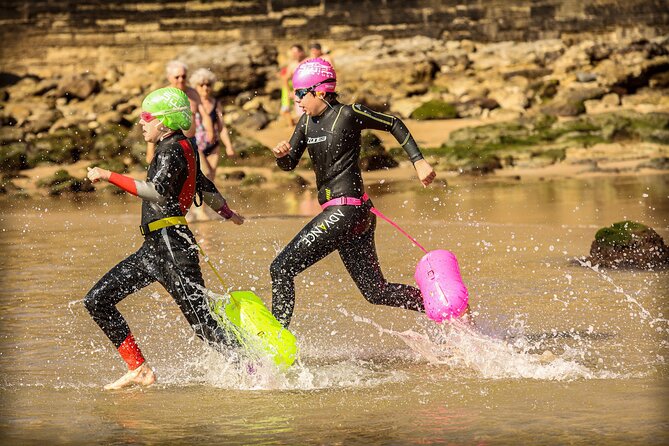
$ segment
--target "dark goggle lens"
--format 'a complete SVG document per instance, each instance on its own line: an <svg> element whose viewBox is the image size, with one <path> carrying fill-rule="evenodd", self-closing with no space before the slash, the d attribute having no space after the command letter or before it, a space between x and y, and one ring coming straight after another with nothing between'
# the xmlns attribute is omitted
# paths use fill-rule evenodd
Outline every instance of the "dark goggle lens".
<svg viewBox="0 0 669 446"><path fill-rule="evenodd" d="M296 89L295 91L295 95L298 99L302 100L308 93L312 91L310 86L310 88L306 88Z"/></svg>

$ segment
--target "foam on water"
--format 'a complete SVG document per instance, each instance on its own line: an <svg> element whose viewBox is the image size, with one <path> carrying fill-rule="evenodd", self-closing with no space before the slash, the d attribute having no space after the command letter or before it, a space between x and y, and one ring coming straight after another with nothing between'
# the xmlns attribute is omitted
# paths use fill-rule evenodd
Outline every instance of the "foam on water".
<svg viewBox="0 0 669 446"><path fill-rule="evenodd" d="M572 360L557 357L548 350L540 354L530 353L530 349L536 349L536 345L526 344L519 348L519 342L512 344L502 339L496 339L481 332L462 321L456 320L435 326L431 333L421 333L411 330L399 332L387 329L368 319L353 315L354 319L358 322L372 325L382 333L399 338L418 356L430 363L446 365L453 369L467 368L477 373L479 377L487 379L523 378L546 380L570 380L582 378L611 378L619 376L610 372L593 371Z"/></svg>

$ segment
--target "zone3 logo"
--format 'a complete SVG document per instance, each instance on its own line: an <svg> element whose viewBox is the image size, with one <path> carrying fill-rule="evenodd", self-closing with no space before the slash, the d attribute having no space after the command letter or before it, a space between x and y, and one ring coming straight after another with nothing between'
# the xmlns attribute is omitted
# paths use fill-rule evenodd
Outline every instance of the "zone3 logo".
<svg viewBox="0 0 669 446"><path fill-rule="evenodd" d="M319 137L309 137L307 141L307 144L315 144L321 142L326 141L327 137L325 136L321 136Z"/></svg>

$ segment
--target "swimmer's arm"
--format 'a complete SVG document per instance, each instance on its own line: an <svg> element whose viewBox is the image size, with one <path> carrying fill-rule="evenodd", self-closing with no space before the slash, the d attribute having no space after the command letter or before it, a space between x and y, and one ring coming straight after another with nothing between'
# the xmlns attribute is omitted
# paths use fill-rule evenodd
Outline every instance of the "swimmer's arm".
<svg viewBox="0 0 669 446"><path fill-rule="evenodd" d="M372 129L390 132L407 154L413 164L424 158L413 137L401 119L394 116L374 111L360 104L353 104L351 107L355 114L354 116L361 124L361 129Z"/></svg>
<svg viewBox="0 0 669 446"><path fill-rule="evenodd" d="M307 115L305 113L300 119L291 137L289 142L283 141L279 143L276 147L272 149L273 154L277 157L277 163L278 167L285 171L291 171L297 166L306 148L306 136L304 130Z"/></svg>
<svg viewBox="0 0 669 446"><path fill-rule="evenodd" d="M425 188L433 181L436 176L435 172L431 165L425 160L415 140L401 119L394 116L381 113L372 110L359 104L353 104L352 108L355 114L355 118L361 123L361 129L370 129L383 130L391 133L405 151L413 164L419 180Z"/></svg>
<svg viewBox="0 0 669 446"><path fill-rule="evenodd" d="M97 182L103 180L110 182L123 190L131 194L146 200L163 204L166 198L158 193L154 184L150 182L136 180L127 176L96 167L92 168L88 167L88 178L93 182Z"/></svg>
<svg viewBox="0 0 669 446"><path fill-rule="evenodd" d="M230 209L224 197L220 193L212 182L198 169L198 175L197 180L199 189L202 193L202 198L204 203L220 215L227 220L232 220L235 224L240 225L244 222L244 217Z"/></svg>

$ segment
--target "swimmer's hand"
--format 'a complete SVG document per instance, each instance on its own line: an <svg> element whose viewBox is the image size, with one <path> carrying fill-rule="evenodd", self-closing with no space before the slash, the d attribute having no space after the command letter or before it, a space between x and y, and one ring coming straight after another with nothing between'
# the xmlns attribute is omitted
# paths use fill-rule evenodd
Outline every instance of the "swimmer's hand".
<svg viewBox="0 0 669 446"><path fill-rule="evenodd" d="M435 172L431 165L424 159L422 159L415 162L414 165L419 179L423 185L425 187L429 186L433 181L436 176Z"/></svg>
<svg viewBox="0 0 669 446"><path fill-rule="evenodd" d="M289 154L291 147L288 141L280 141L275 147L271 149L273 154L277 158L281 158Z"/></svg>
<svg viewBox="0 0 669 446"><path fill-rule="evenodd" d="M244 223L245 219L243 216L236 213L232 214L234 215L228 219L233 222L233 223L237 225L241 225Z"/></svg>
<svg viewBox="0 0 669 446"><path fill-rule="evenodd" d="M101 180L105 180L105 181L109 180L111 173L109 170L104 169L97 167L92 168L88 167L87 177L91 182L95 183Z"/></svg>

